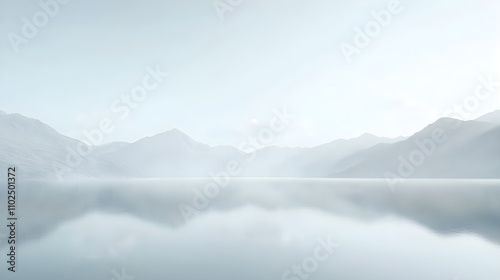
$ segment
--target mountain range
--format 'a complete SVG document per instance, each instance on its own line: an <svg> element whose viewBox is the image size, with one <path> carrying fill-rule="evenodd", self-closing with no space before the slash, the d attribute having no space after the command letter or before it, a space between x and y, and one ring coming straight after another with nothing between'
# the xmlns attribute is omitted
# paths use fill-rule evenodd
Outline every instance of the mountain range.
<svg viewBox="0 0 500 280"><path fill-rule="evenodd" d="M308 148L296 148L269 146L248 154L232 146L210 146L196 141L181 131L175 129L150 137L143 138L133 143L117 142L99 146L90 146L80 141L63 135L41 121L16 114L6 114L0 110L0 165L5 166L18 166L21 176L29 178L58 179L79 178L161 178L184 177L210 177L227 169L229 163L239 171L231 176L250 177L360 178L500 178L500 111L495 111L474 120L464 121L448 118L441 118L409 137L387 138L366 134L350 139L339 139L319 146Z"/></svg>

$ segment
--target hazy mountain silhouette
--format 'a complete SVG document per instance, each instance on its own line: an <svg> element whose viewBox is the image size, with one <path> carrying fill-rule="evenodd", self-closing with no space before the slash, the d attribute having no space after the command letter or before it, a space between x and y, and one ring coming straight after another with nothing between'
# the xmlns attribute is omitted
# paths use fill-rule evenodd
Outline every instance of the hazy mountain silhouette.
<svg viewBox="0 0 500 280"><path fill-rule="evenodd" d="M231 146L222 146L212 147L197 142L179 130L175 129L150 137L144 138L136 142L118 148L113 151L105 154L108 158L115 162L119 162L129 170L137 177L153 177L157 178L164 177L209 177L209 173L219 169L223 169L227 161L243 157L243 153Z"/></svg>
<svg viewBox="0 0 500 280"><path fill-rule="evenodd" d="M19 167L19 172L20 176L31 178L57 178L58 176L67 177L113 177L120 176L125 172L117 165L101 155L97 152L93 151L90 147L79 141L63 135L47 125L35 119L25 117L19 114L7 114L3 112L0 115L0 164L3 166L10 166L15 165ZM84 158L78 154L78 150L87 151L92 151Z"/></svg>
<svg viewBox="0 0 500 280"><path fill-rule="evenodd" d="M392 143L400 141L405 138L401 137L395 139L379 137L367 133L356 138L348 139L339 139L311 148L297 148L267 147L257 151L255 161L248 165L245 171L245 175L249 176L272 177L278 176L283 177L323 177L342 167L338 167L336 163L347 156L359 151L366 149L381 143Z"/></svg>
<svg viewBox="0 0 500 280"><path fill-rule="evenodd" d="M407 138L400 137L393 139L366 134L352 139L340 139L311 148L266 147L251 153L245 153L231 146L210 146L198 142L179 130L175 129L131 143L117 142L95 147L91 147L79 141L63 135L42 122L16 114L7 114L0 111L0 162L3 166L18 165L24 177L33 178L70 178L74 177L125 178L209 177L213 174L226 169L229 162L237 162L241 171L234 176L255 177L328 177L381 178L389 176L407 178L500 178L500 111L489 113L473 121L461 121L449 118L440 119ZM82 150L91 152L81 155Z"/></svg>
<svg viewBox="0 0 500 280"><path fill-rule="evenodd" d="M347 157L343 161L355 164L345 171L331 173L331 177L352 177L381 178L395 176L405 178L500 178L500 126L490 123L479 121L463 121L447 118L442 118L405 140L391 145L378 145ZM436 142L434 138L442 140Z"/></svg>

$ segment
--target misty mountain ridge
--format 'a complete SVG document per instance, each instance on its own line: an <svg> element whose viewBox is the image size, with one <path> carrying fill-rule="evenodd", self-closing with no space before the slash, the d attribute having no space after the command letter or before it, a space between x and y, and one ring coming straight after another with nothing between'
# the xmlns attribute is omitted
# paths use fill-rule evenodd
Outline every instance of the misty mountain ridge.
<svg viewBox="0 0 500 280"><path fill-rule="evenodd" d="M252 177L374 178L394 176L400 178L500 178L500 111L494 111L471 121L464 121L448 118L441 118L409 137L390 138L377 136L367 133L351 139L338 139L318 146L305 148L299 147L295 148L271 146L246 153L231 146L210 146L196 141L178 129L174 129L130 143L116 142L98 146L89 146L80 141L63 135L41 121L16 114L10 114L0 111L0 163L4 166L16 165L20 168L22 176L30 178L58 179L75 178L160 178L183 177L210 177L226 169L231 165L239 170L231 176Z"/></svg>

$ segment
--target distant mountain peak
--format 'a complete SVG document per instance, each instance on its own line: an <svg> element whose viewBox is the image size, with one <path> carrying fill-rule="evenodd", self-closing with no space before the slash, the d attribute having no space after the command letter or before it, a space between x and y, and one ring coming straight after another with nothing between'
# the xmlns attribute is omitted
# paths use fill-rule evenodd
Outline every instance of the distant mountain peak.
<svg viewBox="0 0 500 280"><path fill-rule="evenodd" d="M162 133L157 134L156 136L165 137L172 137L172 136L176 137L180 137L184 139L191 139L191 137L187 135L187 134L176 128L173 128L173 129L166 131ZM155 137L154 135L153 137Z"/></svg>
<svg viewBox="0 0 500 280"><path fill-rule="evenodd" d="M430 128L440 127L445 128L453 127L457 122L460 123L466 122L465 121L449 117L442 117L431 123L429 124L424 127L423 130Z"/></svg>
<svg viewBox="0 0 500 280"><path fill-rule="evenodd" d="M181 135L188 135L186 134L180 130L176 128L174 128L166 132L169 133L173 133Z"/></svg>
<svg viewBox="0 0 500 280"><path fill-rule="evenodd" d="M55 129L37 119L32 118L24 116L18 113L7 114L1 110L0 116L2 116L0 125L4 126L4 130L7 127L21 129L27 129L31 130L35 134L40 133L44 133L59 134Z"/></svg>
<svg viewBox="0 0 500 280"><path fill-rule="evenodd" d="M193 148L196 147L203 147L207 145L199 143L183 132L176 128L172 129L149 137L143 138L136 142L137 143L147 141L144 143L148 143L148 145L165 145L174 147L182 147L178 145L186 145Z"/></svg>
<svg viewBox="0 0 500 280"><path fill-rule="evenodd" d="M365 133L359 136L346 139L342 139L342 140L349 141L375 141L381 139L383 139L383 137L379 137L370 133Z"/></svg>
<svg viewBox="0 0 500 280"><path fill-rule="evenodd" d="M379 138L379 137L374 135L370 133L365 133L360 136L358 137L354 137L356 138L371 138L369 139L375 138Z"/></svg>

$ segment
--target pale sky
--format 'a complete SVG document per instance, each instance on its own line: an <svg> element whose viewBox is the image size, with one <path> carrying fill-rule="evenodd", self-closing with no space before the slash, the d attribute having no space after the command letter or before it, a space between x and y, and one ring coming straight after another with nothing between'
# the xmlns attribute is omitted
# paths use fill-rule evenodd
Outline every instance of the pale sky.
<svg viewBox="0 0 500 280"><path fill-rule="evenodd" d="M105 141L133 141L175 128L180 129L198 141L212 145L237 145L267 126L275 109L285 108L296 117L285 131L278 133L270 145L291 146L313 146L341 138L355 137L367 132L380 136L410 135L440 117L455 104L461 104L480 83L477 77L493 75L494 81L500 81L500 0L426 0L400 1L401 11L392 15L389 23L348 63L340 47L342 43L353 44L357 28L364 29L373 19L372 13L385 9L391 1L320 0L286 0L266 1L244 0L220 18L212 1L200 0L159 1L103 0L70 1L60 7L34 35L18 45L18 53L12 45L12 33L23 36L24 16L32 23L34 14L43 21L43 11L37 1L17 0L0 0L0 110L36 118L68 136L84 140L81 130L97 128L102 118L110 118L116 126L115 131L105 135ZM122 120L111 110L112 104L123 95L130 96L132 88L140 85L147 74L146 68L157 66L170 75ZM497 91L479 104L469 119L500 108L500 86ZM221 0L217 3L234 3L238 1Z"/></svg>

